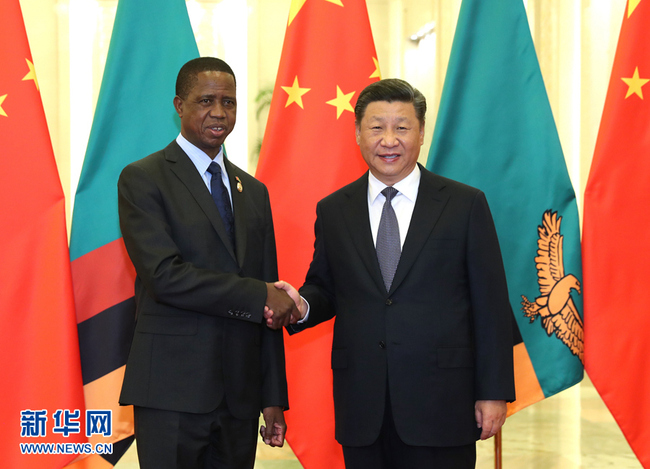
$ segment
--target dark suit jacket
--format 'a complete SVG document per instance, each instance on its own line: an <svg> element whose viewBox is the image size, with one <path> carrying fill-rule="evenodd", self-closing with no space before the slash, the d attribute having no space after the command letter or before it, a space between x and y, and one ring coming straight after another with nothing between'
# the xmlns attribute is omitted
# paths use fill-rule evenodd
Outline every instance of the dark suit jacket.
<svg viewBox="0 0 650 469"><path fill-rule="evenodd" d="M232 189L236 239L236 254L227 235L218 210L204 182L193 164L174 140L164 149L129 165L123 170L118 183L120 224L125 244L137 274L135 289L137 312L136 326L120 399L121 403L174 411L204 413L215 409L225 395L231 413L238 418L256 418L262 408L269 406L288 406L282 331L272 331L263 324L263 310L266 299L266 283L277 279L276 247L268 193L264 185L226 160L226 166ZM236 177L241 180L243 191L238 192Z"/></svg>
<svg viewBox="0 0 650 469"><path fill-rule="evenodd" d="M484 194L478 190L436 175L421 167L422 172L418 195L400 260L390 292L385 290L372 238L367 203L368 174L320 201L317 207L315 252L305 283L300 292L310 304L309 327L336 316L331 357L337 440L344 446L365 446L375 442L381 428L388 389L397 432L406 444L420 446L453 446L473 443L478 436L474 411L475 400L514 400L514 392L511 311L497 236Z"/></svg>

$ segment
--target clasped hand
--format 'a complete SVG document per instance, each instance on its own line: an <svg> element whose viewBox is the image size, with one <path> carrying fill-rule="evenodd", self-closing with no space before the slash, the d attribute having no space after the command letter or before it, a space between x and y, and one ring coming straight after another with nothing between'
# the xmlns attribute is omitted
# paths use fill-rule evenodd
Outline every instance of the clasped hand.
<svg viewBox="0 0 650 469"><path fill-rule="evenodd" d="M273 284L267 283L267 300L264 312L264 317L268 327L275 329L279 329L290 324L295 324L305 316L307 307L296 289L288 283L283 281L278 281Z"/></svg>

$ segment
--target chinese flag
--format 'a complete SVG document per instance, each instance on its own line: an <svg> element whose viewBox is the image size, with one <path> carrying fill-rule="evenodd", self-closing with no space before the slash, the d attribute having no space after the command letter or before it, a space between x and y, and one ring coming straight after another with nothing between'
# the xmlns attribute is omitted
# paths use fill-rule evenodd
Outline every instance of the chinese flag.
<svg viewBox="0 0 650 469"><path fill-rule="evenodd" d="M283 49L256 176L269 188L275 224L280 278L298 287L302 285L313 253L315 211L316 203L328 194L361 176L367 169L356 144L354 132L354 105L361 90L380 76L365 0L292 0ZM334 438L334 421L331 366L332 323L329 322L286 339L290 410L286 414L288 427L287 440L306 469L331 469L343 467L342 450Z"/></svg>
<svg viewBox="0 0 650 469"><path fill-rule="evenodd" d="M64 196L58 174L22 16L18 0L4 0L0 17L0 139L2 143L0 181L0 234L0 355L2 359L2 403L0 409L0 452L3 467L18 468L61 468L75 455L22 455L20 443L77 443L86 441L83 423L84 404L65 220ZM80 432L65 437L55 431L54 414L58 409L80 410ZM48 412L43 430L32 436L20 414L27 410Z"/></svg>
<svg viewBox="0 0 650 469"><path fill-rule="evenodd" d="M650 372L650 287L650 250L647 245L650 238L650 37L650 0L629 0L624 17L592 164L585 193L583 243L585 326L585 367L596 388L616 420L643 466L650 469Z"/></svg>

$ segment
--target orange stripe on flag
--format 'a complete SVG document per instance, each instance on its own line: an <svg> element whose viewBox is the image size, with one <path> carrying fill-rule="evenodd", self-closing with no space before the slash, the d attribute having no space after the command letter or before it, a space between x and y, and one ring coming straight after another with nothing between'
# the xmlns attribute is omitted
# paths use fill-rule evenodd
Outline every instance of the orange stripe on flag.
<svg viewBox="0 0 650 469"><path fill-rule="evenodd" d="M84 386L84 390L86 401L86 409L112 410L112 437L103 437L96 435L89 438L90 443L113 443L132 435L134 431L133 424L133 410L132 406L120 406L118 400L124 376L125 366L123 366Z"/></svg>
<svg viewBox="0 0 650 469"><path fill-rule="evenodd" d="M513 346L514 361L515 387L517 396L525 396L522 398L508 404L508 416L513 414L526 407L544 399L544 395L537 378L526 348L523 342Z"/></svg>

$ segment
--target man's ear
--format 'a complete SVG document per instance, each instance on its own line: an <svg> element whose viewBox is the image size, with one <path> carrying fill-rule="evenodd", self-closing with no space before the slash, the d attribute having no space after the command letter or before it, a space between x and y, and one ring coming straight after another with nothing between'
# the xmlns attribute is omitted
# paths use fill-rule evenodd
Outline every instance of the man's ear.
<svg viewBox="0 0 650 469"><path fill-rule="evenodd" d="M177 94L173 99L173 104L176 111L180 118L181 116L182 118L182 109L183 101Z"/></svg>

